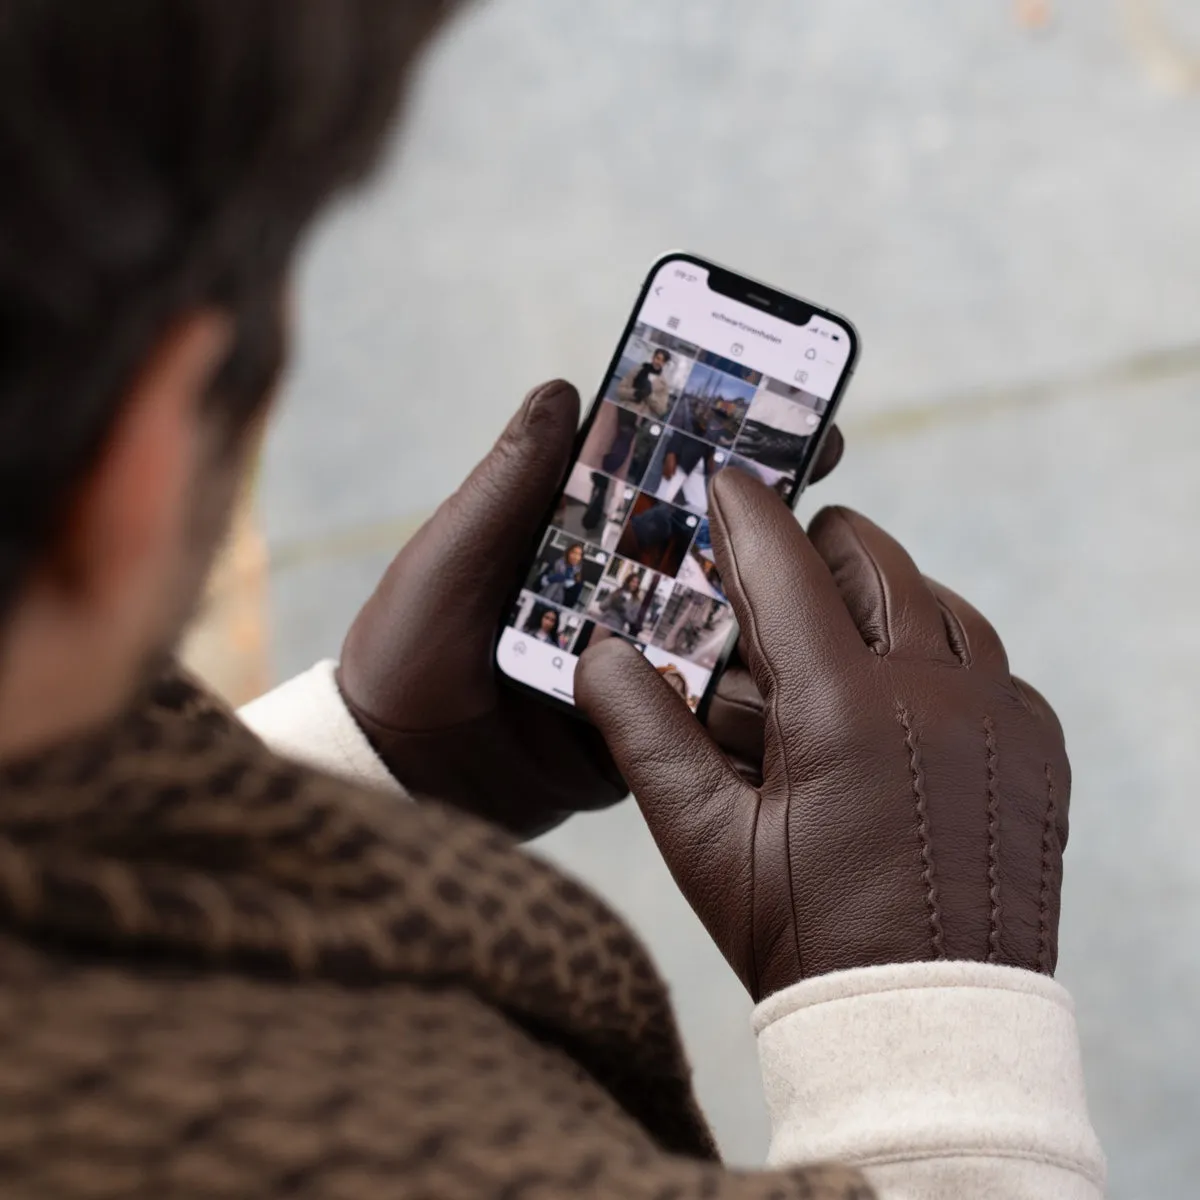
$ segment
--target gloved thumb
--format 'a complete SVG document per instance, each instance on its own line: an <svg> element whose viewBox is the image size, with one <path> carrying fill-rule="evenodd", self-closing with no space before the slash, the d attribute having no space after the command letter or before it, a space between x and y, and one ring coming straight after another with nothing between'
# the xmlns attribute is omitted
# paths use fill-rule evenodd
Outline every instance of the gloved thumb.
<svg viewBox="0 0 1200 1200"><path fill-rule="evenodd" d="M497 443L466 480L398 554L352 626L343 647L340 681L361 712L389 716L390 722L410 729L467 719L488 707L495 686L490 647L504 606L569 464L579 413L579 395L570 384L556 380L532 391ZM419 696L420 713L409 711Z"/></svg>
<svg viewBox="0 0 1200 1200"><path fill-rule="evenodd" d="M612 638L584 652L574 682L576 703L602 733L616 764L635 795L651 833L675 881L741 979L753 976L751 929L753 826L760 796L740 776L676 692L634 647Z"/></svg>
<svg viewBox="0 0 1200 1200"><path fill-rule="evenodd" d="M515 581L515 572L535 548L532 544L566 472L578 423L580 400L575 387L557 379L532 390L497 442L457 491L440 508L421 535L436 543L426 548L433 564L443 553L458 561L448 567L455 572L470 561L474 578L468 593L458 599L497 613Z"/></svg>

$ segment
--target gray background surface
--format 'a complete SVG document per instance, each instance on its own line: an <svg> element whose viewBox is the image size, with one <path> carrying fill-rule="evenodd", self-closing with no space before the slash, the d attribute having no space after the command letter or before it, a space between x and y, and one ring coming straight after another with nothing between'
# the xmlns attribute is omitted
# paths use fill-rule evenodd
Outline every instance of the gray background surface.
<svg viewBox="0 0 1200 1200"><path fill-rule="evenodd" d="M655 0L492 0L461 19L431 57L403 138L375 188L341 209L316 238L302 271L300 357L268 449L263 506L272 548L275 664L280 677L336 651L347 623L400 540L486 449L528 386L560 373L594 390L647 264L661 249L685 246L848 313L862 332L866 354L843 413L850 449L844 466L803 505L838 500L881 518L926 569L972 599L1003 632L1015 667L1050 696L1066 726L1075 775L1060 974L1078 1001L1093 1114L1111 1159L1112 1197L1191 1195L1200 1172L1200 886L1196 842L1200 539L1200 94L1160 86L1170 72L1136 54L1116 0L1061 0L1048 30L1021 29L1008 1L862 0ZM745 998L666 875L632 804L603 816L577 819L541 847L597 887L644 933L674 989L703 1099L729 1158L761 1162L767 1132ZM1194 56L1200 58L1200 14L1187 0L1160 6Z"/></svg>

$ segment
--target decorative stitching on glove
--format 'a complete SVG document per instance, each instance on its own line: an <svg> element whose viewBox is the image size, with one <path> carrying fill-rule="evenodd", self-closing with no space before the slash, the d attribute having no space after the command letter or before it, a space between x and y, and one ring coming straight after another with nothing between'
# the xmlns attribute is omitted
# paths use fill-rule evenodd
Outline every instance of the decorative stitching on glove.
<svg viewBox="0 0 1200 1200"><path fill-rule="evenodd" d="M1000 957L1001 925L1002 908L1000 893L1000 802L998 780L998 758L994 725L990 717L985 717L983 724L985 736L988 800L988 874L990 907L988 963L997 963Z"/></svg>
<svg viewBox="0 0 1200 1200"><path fill-rule="evenodd" d="M901 706L896 714L905 734L905 744L909 752L909 766L917 818L917 835L921 850L921 859L924 866L921 879L926 889L932 950L936 959L945 959L944 933L941 918L928 823L928 814L918 740L912 725L909 713Z"/></svg>

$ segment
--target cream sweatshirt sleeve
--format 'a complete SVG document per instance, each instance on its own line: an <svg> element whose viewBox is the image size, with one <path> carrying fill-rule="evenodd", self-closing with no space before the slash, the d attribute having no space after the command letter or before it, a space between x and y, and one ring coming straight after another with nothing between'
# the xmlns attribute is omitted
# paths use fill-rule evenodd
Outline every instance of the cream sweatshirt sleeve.
<svg viewBox="0 0 1200 1200"><path fill-rule="evenodd" d="M403 790L376 753L343 701L335 680L336 663L330 660L321 662L309 670L241 708L238 714L242 721L277 754L361 784L403 795Z"/></svg>
<svg viewBox="0 0 1200 1200"><path fill-rule="evenodd" d="M773 1165L834 1161L861 1166L883 1200L1098 1200L1104 1193L1105 1161L1088 1117L1079 1043L1072 1000L1055 980L1030 972L978 963L939 962L865 968L816 977L771 996L755 1009L754 1022L773 1134L769 1157Z"/></svg>
<svg viewBox="0 0 1200 1200"><path fill-rule="evenodd" d="M1100 1200L1106 1165L1087 1113L1077 1030L1070 996L1057 982L1032 973L975 963L927 963L860 969L818 977L773 995L756 1007L754 1021L773 1134L769 1157L773 1166L836 1160L865 1169L881 1200ZM351 716L335 684L335 663L326 661L243 708L239 715L275 752L369 786L404 795Z"/></svg>

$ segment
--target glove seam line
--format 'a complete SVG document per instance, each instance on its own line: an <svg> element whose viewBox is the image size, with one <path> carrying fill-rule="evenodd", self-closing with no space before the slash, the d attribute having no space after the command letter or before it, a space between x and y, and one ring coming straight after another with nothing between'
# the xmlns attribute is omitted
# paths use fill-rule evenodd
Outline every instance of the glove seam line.
<svg viewBox="0 0 1200 1200"><path fill-rule="evenodd" d="M751 953L751 968L754 986L753 993L756 997L761 993L756 939L754 935L754 916L757 892L757 856L756 852L757 836L762 807L762 793L756 791L756 800L752 824L750 845L751 851L750 873L751 927L750 949Z"/></svg>
<svg viewBox="0 0 1200 1200"><path fill-rule="evenodd" d="M416 739L457 733L483 720L489 714L481 713L455 722L448 726L424 728L409 728L393 725L380 719L360 706L347 692L341 682L340 667L335 679L340 696L356 723L370 739L367 729L368 725L377 734L409 739Z"/></svg>
<svg viewBox="0 0 1200 1200"><path fill-rule="evenodd" d="M984 729L988 800L987 812L988 822L988 876L990 909L987 962L994 964L998 962L1001 950L1002 916L1000 865L1000 841L1001 837L998 756L994 723L988 715L983 722Z"/></svg>
<svg viewBox="0 0 1200 1200"><path fill-rule="evenodd" d="M784 783L790 780L787 744L778 711L779 685L770 657L764 653L755 612L742 584L737 553L732 538L727 537L727 523L719 497L714 490L711 499L711 507L726 536L726 544L733 571L734 584L745 601L745 607L750 619L750 637L760 661L764 666L771 681L769 709L771 719L775 727L776 741L782 761ZM790 841L790 823L791 789L787 786L784 808L784 846L786 855L791 927L796 958L798 978L805 978L796 915L794 872ZM752 889L751 920L752 924L751 951L756 997L761 995L761 975L755 934L755 897ZM756 837L764 797L760 788L755 814L754 828ZM752 841L752 860L757 860L756 846ZM752 869L752 880L757 873Z"/></svg>
<svg viewBox="0 0 1200 1200"><path fill-rule="evenodd" d="M917 819L917 835L923 867L921 882L925 887L926 902L929 912L930 942L936 960L945 960L944 931L941 918L928 817L927 799L925 795L918 740L907 709L900 705L897 716L905 734L905 745L908 751L909 767Z"/></svg>

